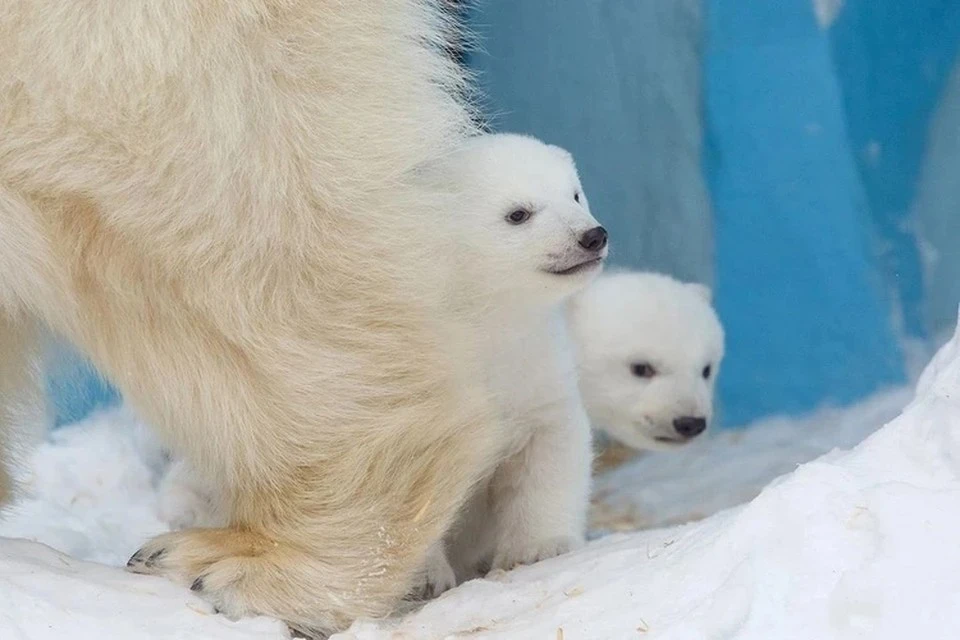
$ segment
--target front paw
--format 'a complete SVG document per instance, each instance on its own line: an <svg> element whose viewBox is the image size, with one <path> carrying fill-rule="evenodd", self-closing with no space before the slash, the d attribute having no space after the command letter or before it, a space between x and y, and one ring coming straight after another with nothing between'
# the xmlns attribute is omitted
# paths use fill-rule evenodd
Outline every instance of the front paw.
<svg viewBox="0 0 960 640"><path fill-rule="evenodd" d="M411 594L416 598L422 600L432 599L453 588L458 584L455 573L447 559L445 554L440 548L430 551L424 570L423 583Z"/></svg>
<svg viewBox="0 0 960 640"><path fill-rule="evenodd" d="M352 621L339 612L345 607L343 600L327 591L327 566L296 547L286 546L253 532L229 529L191 529L162 535L149 541L129 559L127 569L134 573L162 576L186 586L198 596L209 602L217 612L235 620L245 616L265 615L282 619L293 629L307 637L325 637L329 631L346 627Z"/></svg>
<svg viewBox="0 0 960 640"><path fill-rule="evenodd" d="M561 536L530 542L526 544L505 543L500 545L493 561L491 569L495 570L507 571L520 565L531 564L567 553L583 546L585 540L581 537L567 536Z"/></svg>

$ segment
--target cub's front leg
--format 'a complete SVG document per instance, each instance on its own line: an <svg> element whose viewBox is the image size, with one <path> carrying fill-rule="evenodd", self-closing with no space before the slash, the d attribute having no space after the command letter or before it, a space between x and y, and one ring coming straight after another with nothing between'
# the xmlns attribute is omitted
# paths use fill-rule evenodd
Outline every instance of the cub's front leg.
<svg viewBox="0 0 960 640"><path fill-rule="evenodd" d="M433 545L428 553L427 559L422 571L423 574L419 582L419 586L412 595L417 598L424 600L434 598L457 586L457 578L447 556L443 539Z"/></svg>
<svg viewBox="0 0 960 640"><path fill-rule="evenodd" d="M491 481L490 494L496 531L492 568L506 570L566 553L583 545L585 539L586 521L589 500L591 460L591 435L589 422L578 396L573 394L572 399L539 416L539 425L524 448L499 466Z"/></svg>

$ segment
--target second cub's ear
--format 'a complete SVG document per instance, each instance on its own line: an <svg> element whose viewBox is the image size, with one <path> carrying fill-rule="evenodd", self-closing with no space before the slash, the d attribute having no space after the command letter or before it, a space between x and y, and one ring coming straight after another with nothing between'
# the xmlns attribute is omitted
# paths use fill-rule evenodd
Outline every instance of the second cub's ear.
<svg viewBox="0 0 960 640"><path fill-rule="evenodd" d="M686 285L694 291L694 292L708 303L712 303L712 289L707 285L700 283L689 283Z"/></svg>

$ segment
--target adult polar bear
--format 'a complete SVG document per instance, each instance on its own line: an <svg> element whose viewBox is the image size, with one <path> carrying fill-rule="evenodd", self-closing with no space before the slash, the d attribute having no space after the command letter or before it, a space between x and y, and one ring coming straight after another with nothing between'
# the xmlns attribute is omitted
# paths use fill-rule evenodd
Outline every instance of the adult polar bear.
<svg viewBox="0 0 960 640"><path fill-rule="evenodd" d="M44 324L78 344L161 432L170 445L223 486L231 511L230 528L177 532L152 541L130 560L135 570L168 576L194 588L229 615L270 614L311 635L341 628L358 616L383 616L406 593L429 548L449 526L471 485L493 465L500 429L484 390L477 388L478 359L471 318L448 305L453 241L445 198L408 178L411 168L435 159L474 131L460 96L464 79L442 51L451 24L433 0L233 0L225 2L11 0L0 5L0 397L5 399L2 434L9 433L14 398L27 397L36 329Z"/></svg>

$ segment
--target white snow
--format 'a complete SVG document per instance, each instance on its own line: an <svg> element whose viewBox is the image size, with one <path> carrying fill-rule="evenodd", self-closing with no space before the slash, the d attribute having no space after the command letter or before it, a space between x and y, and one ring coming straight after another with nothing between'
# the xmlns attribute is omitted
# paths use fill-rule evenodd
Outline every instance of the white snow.
<svg viewBox="0 0 960 640"><path fill-rule="evenodd" d="M124 640L190 638L213 640L268 638L286 638L286 626L276 621L261 617L236 623L213 613L212 607L193 596L191 592L163 579L129 574L117 568L72 559L48 547L24 541L9 540L0 544L0 636L5 640L63 639L74 640L113 639Z"/></svg>
<svg viewBox="0 0 960 640"><path fill-rule="evenodd" d="M645 527L710 515L696 523L634 533L605 535L577 553L465 584L400 620L357 622L340 640L474 638L615 639L619 638L698 639L958 638L960 628L960 396L960 337L956 337L936 355L919 382L916 401L908 390L893 390L850 409L825 411L802 421L775 420L741 431L720 433L693 449L642 458L599 479L596 486L606 514L627 510ZM147 536L164 529L170 506L156 489L166 466L154 442L128 413L108 412L54 433L32 456L27 499L0 524L0 535L22 537L39 542L0 540L0 637L29 640L114 638L286 638L285 626L264 618L229 623L186 590L161 580L127 574L119 567ZM856 445L851 451L829 450Z"/></svg>
<svg viewBox="0 0 960 640"><path fill-rule="evenodd" d="M718 431L680 451L649 453L596 479L594 486L594 521L596 533L613 532L628 529L661 527L698 520L718 511L742 504L754 498L773 478L793 471L799 463L810 461L837 448L852 448L881 426L896 417L913 396L912 389L902 388L883 392L849 409L826 408L802 419L774 418L761 420L744 429Z"/></svg>

